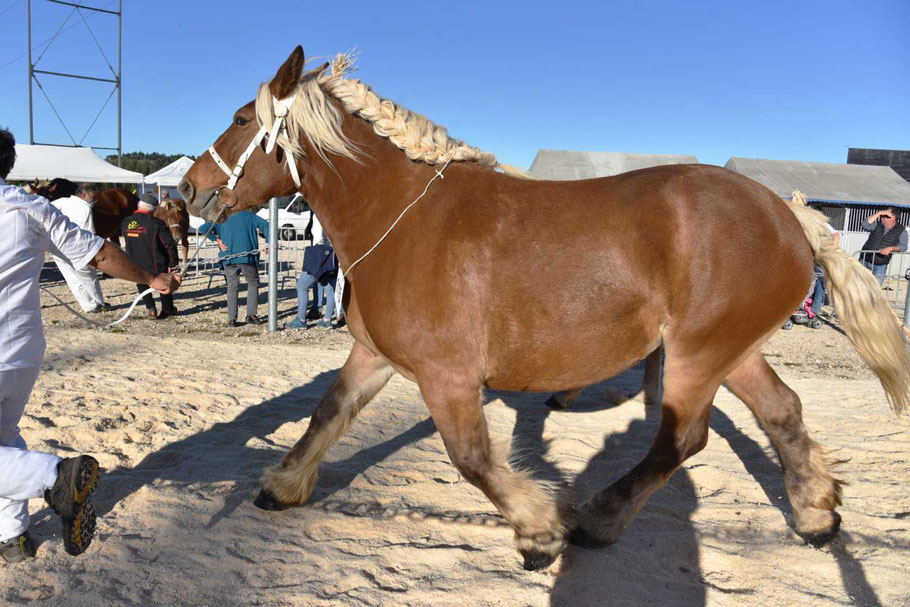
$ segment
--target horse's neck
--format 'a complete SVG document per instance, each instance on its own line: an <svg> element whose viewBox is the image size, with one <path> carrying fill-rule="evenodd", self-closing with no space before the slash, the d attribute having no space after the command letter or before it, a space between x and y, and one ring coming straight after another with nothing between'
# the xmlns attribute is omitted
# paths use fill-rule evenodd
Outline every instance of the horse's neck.
<svg viewBox="0 0 910 607"><path fill-rule="evenodd" d="M373 246L404 209L418 196L434 173L434 169L428 165L409 160L403 151L394 146L388 139L376 135L368 122L345 113L344 131L363 151L359 162L343 157L331 157L335 170L322 161L314 151L308 150L309 165L305 168L301 191L314 211L345 269Z"/></svg>

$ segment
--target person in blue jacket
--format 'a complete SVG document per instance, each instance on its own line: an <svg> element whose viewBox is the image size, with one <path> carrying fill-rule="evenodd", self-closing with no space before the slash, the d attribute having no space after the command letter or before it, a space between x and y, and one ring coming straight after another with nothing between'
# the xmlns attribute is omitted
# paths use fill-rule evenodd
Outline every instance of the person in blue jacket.
<svg viewBox="0 0 910 607"><path fill-rule="evenodd" d="M227 284L227 296L228 326L235 327L242 325L237 321L238 305L239 277L242 271L247 284L247 297L246 322L252 324L260 324L264 321L257 315L259 280L258 269L260 259L258 239L260 231L267 244L269 226L267 221L259 217L249 210L244 210L231 216L221 224L204 223L197 231L203 234L207 234L207 238L217 243L220 249L219 255Z"/></svg>

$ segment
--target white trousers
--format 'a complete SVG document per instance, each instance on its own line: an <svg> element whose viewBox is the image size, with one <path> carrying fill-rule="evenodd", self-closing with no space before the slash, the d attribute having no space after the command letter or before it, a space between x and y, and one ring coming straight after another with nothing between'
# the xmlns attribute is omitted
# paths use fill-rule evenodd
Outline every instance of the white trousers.
<svg viewBox="0 0 910 607"><path fill-rule="evenodd" d="M87 312L103 304L103 296L99 279L95 268L87 266L80 270L76 270L69 262L64 259L54 256L55 261L68 286L83 310Z"/></svg>
<svg viewBox="0 0 910 607"><path fill-rule="evenodd" d="M21 535L29 527L28 499L43 497L45 490L52 487L57 477L57 466L62 458L46 453L27 451L25 442L21 436L18 424L38 375L39 367L20 369L0 370L0 543Z"/></svg>

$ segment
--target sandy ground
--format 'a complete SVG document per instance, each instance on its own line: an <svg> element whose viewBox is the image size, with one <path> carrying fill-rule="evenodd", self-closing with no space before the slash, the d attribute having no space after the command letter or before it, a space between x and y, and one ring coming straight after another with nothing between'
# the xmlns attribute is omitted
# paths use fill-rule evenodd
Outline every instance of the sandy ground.
<svg viewBox="0 0 910 607"><path fill-rule="evenodd" d="M89 329L43 295L49 348L22 426L31 447L61 454L93 452L106 470L96 496L100 518L97 538L86 554L74 559L63 552L58 519L36 499L32 504L39 559L0 569L0 604L75 605L473 605L910 605L910 422L893 417L878 384L834 326L781 332L764 348L770 361L803 398L805 419L815 438L845 460L838 473L846 482L841 536L822 550L805 545L789 527L792 518L776 456L746 408L724 389L717 396L708 447L690 460L650 502L619 543L599 551L571 547L546 572L523 572L508 529L482 494L465 482L451 465L415 386L396 376L330 451L309 506L279 513L260 512L251 503L261 468L277 461L305 430L308 419L345 358L352 340L345 330L266 333L263 327L226 328L220 279L209 290L204 279L190 282L176 303L189 314L166 321L130 320L118 332ZM551 412L538 394L487 393L486 413L492 436L513 442L526 464L545 478L564 479L585 496L615 480L644 455L659 421L639 403L607 404L605 387L634 392L641 370L636 369L586 392L569 412ZM103 287L115 305L124 306L134 293L132 285L107 279ZM281 302L282 315L291 315L293 299ZM68 294L64 286L49 281L55 293Z"/></svg>

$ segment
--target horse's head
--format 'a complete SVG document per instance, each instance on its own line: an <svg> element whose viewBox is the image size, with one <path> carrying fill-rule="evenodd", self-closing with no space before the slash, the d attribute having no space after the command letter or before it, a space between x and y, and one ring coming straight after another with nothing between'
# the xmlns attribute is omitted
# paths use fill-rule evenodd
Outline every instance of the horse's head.
<svg viewBox="0 0 910 607"><path fill-rule="evenodd" d="M209 152L200 155L178 186L178 190L187 202L188 210L197 216L213 221L221 213L220 220L237 211L263 205L269 198L291 194L296 189L295 178L299 169L306 161L305 157L294 158L286 139L287 135L279 118L287 112L302 75L304 56L302 48L298 45L277 72L272 81L260 89L259 102L251 101L236 111L231 124L213 144ZM270 129L263 124L263 116L257 115L257 105L272 103L273 114L266 118L272 123Z"/></svg>
<svg viewBox="0 0 910 607"><path fill-rule="evenodd" d="M64 178L54 178L50 183L48 187L49 199L53 201L62 198L72 196L75 192L78 186L74 183Z"/></svg>

